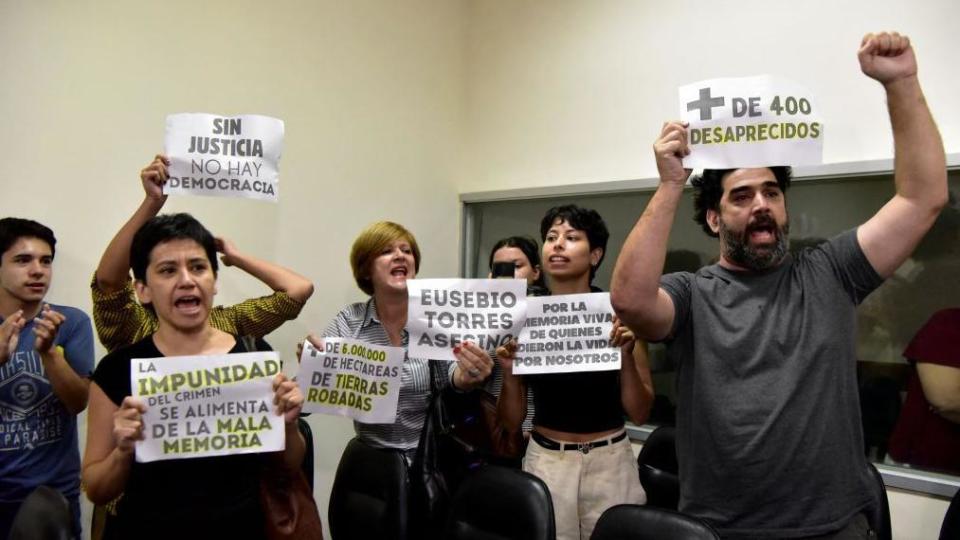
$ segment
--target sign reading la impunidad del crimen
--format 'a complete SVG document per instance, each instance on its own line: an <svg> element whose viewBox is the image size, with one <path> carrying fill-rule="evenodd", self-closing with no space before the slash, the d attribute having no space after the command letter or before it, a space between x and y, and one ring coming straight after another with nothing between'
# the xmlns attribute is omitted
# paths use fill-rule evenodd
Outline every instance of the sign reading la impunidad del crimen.
<svg viewBox="0 0 960 540"><path fill-rule="evenodd" d="M131 360L131 393L145 402L147 410L143 415L145 440L136 442L135 457L138 462L276 451L285 449L285 430L283 417L274 411L272 380L281 369L278 353L271 351L203 356L183 356Z"/></svg>

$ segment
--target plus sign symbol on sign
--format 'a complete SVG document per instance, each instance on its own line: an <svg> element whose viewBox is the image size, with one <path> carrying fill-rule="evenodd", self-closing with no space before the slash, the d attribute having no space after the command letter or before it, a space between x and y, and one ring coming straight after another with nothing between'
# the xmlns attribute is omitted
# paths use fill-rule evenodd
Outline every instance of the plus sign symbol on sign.
<svg viewBox="0 0 960 540"><path fill-rule="evenodd" d="M725 101L724 97L710 97L711 88L699 88L699 99L686 103L687 111L692 111L699 108L700 118L701 121L712 119L712 109L715 107L720 107L724 105Z"/></svg>

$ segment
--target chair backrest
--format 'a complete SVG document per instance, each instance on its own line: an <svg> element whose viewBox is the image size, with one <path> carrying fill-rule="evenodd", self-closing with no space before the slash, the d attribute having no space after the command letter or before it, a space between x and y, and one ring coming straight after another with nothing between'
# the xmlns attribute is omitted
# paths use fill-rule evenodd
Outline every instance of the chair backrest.
<svg viewBox="0 0 960 540"><path fill-rule="evenodd" d="M544 482L535 476L520 470L494 465L485 465L468 476L453 498L443 537L449 540L555 540L555 522L552 502L549 491Z"/></svg>
<svg viewBox="0 0 960 540"><path fill-rule="evenodd" d="M876 467L871 463L867 461L867 465L870 474L874 480L872 484L876 504L869 508L865 511L868 521L872 530L876 533L879 540L892 540L892 530L889 506L885 483L882 476Z"/></svg>
<svg viewBox="0 0 960 540"><path fill-rule="evenodd" d="M891 377L869 376L863 378L859 384L859 396L861 407L861 422L863 430L865 451L869 456L872 449L874 451L873 458L878 461L882 461L886 455L890 437L894 430L901 411L901 392L900 383Z"/></svg>
<svg viewBox="0 0 960 540"><path fill-rule="evenodd" d="M954 495L946 513L941 528L939 538L941 540L955 540L960 538L960 489Z"/></svg>
<svg viewBox="0 0 960 540"><path fill-rule="evenodd" d="M60 492L46 486L39 486L23 502L14 518L8 537L9 540L68 540L72 538L73 526L73 519L69 504L65 497Z"/></svg>
<svg viewBox="0 0 960 540"><path fill-rule="evenodd" d="M663 539L680 540L719 540L719 535L710 525L698 519L667 509L628 504L620 504L607 509L599 519L589 540L659 540Z"/></svg>
<svg viewBox="0 0 960 540"><path fill-rule="evenodd" d="M308 484L312 491L314 487L314 446L312 430L309 424L302 417L298 419L298 429L305 441L305 453L301 467L307 480Z"/></svg>
<svg viewBox="0 0 960 540"><path fill-rule="evenodd" d="M328 521L333 540L363 540L371 538L398 540L405 540L408 536L408 474L406 461L401 451L373 448L355 437L347 444L338 466L330 497Z"/></svg>
<svg viewBox="0 0 960 540"><path fill-rule="evenodd" d="M640 481L647 495L647 505L672 510L677 510L679 501L679 490L678 465L675 438L675 428L671 426L660 426L649 435L642 448L637 458Z"/></svg>

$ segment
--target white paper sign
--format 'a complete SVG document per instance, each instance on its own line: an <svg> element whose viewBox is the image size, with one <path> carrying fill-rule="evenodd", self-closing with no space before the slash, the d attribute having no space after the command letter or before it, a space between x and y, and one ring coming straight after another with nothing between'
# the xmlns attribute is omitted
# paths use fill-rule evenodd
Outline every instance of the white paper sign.
<svg viewBox="0 0 960 540"><path fill-rule="evenodd" d="M169 177L162 191L166 194L187 194L224 197L238 197L277 202L279 182L278 165L283 146L284 124L282 120L260 115L247 115L228 117L202 113L182 113L166 116L165 152L171 161L168 169Z"/></svg>
<svg viewBox="0 0 960 540"><path fill-rule="evenodd" d="M817 104L809 91L787 80L765 76L739 78L727 78L707 80L679 87L680 119L689 123L689 146L692 153L683 159L684 167L694 169L716 169L789 165L788 166L821 164L824 127Z"/></svg>
<svg viewBox="0 0 960 540"><path fill-rule="evenodd" d="M469 340L481 348L490 351L516 337L524 322L526 310L526 281L521 279L425 279L407 281L409 295L407 328L409 333L409 356L439 360L455 360L453 348Z"/></svg>
<svg viewBox="0 0 960 540"><path fill-rule="evenodd" d="M528 298L526 323L520 334L513 372L518 375L527 374L601 371L621 369L621 352L619 347L612 346L610 337L613 325L614 312L610 303L609 293L589 293Z"/></svg>
<svg viewBox="0 0 960 540"><path fill-rule="evenodd" d="M282 370L278 354L272 351L204 356L186 356L131 360L131 382L133 395L142 399L147 405L147 411L143 416L145 440L136 442L135 455L138 462L276 451L285 449L285 429L283 417L274 412L272 378Z"/></svg>
<svg viewBox="0 0 960 540"><path fill-rule="evenodd" d="M404 360L404 348L370 344L358 340L339 338L324 338L322 352L306 340L303 345L298 382L305 398L302 411L350 417L362 423L391 423L395 421Z"/></svg>

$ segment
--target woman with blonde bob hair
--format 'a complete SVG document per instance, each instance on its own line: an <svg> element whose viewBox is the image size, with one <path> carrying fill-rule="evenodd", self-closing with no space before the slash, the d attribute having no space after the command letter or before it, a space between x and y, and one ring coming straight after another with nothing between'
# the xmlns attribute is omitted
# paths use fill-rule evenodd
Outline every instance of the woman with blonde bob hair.
<svg viewBox="0 0 960 540"><path fill-rule="evenodd" d="M322 336L356 339L381 346L408 346L409 335L406 329L408 302L407 280L416 278L421 260L419 247L412 233L397 223L382 220L365 228L354 241L350 255L351 266L356 283L371 298L344 307L327 327ZM396 420L389 424L366 424L354 421L355 431L360 439L373 447L401 449L410 464L415 455L431 396L429 359L405 356L400 387ZM446 375L434 382L437 388L452 386L464 390L478 387L489 375L494 364L489 356L474 343L466 343L453 349L457 360L437 372ZM312 335L307 338L317 347L322 347L322 339Z"/></svg>

